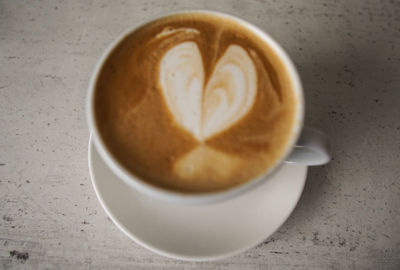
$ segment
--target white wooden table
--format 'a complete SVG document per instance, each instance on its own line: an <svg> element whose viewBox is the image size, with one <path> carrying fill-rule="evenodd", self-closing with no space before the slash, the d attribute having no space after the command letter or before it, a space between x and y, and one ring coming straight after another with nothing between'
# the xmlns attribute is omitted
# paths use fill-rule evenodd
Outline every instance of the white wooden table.
<svg viewBox="0 0 400 270"><path fill-rule="evenodd" d="M0 269L284 269L400 269L400 19L400 1L348 0L256 1L226 1L218 0L196 1L171 0L137 1L57 1L0 1ZM233 258L211 263L190 263L172 260L153 254L129 240L110 222L96 198L89 180L87 161L88 132L84 116L84 104L88 79L96 61L104 49L119 33L144 21L151 16L183 8L202 8L219 10L238 15L266 30L285 47L297 65L304 82L307 103L306 124L326 131L332 138L334 160L329 165L310 169L305 191L294 213L280 230L258 247Z"/></svg>

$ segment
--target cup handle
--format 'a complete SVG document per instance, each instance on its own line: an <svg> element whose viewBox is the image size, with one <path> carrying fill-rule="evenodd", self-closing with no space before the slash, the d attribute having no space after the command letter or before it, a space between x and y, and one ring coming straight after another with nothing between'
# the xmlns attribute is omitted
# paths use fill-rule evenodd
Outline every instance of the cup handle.
<svg viewBox="0 0 400 270"><path fill-rule="evenodd" d="M330 151L330 147L329 138L323 133L319 131L312 128L304 127L300 136L292 152L286 160L285 162L289 163L293 163L305 165L310 166L323 165L327 163L331 160Z"/></svg>

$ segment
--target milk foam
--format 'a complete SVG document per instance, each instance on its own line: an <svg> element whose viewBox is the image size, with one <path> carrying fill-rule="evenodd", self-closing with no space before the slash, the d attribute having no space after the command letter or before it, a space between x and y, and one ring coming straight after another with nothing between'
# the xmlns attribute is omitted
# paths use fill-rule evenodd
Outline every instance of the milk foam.
<svg viewBox="0 0 400 270"><path fill-rule="evenodd" d="M198 34L200 33L197 29L191 28L177 28L165 27L161 32L156 35L156 38L161 38L174 34L181 32L190 33L194 33Z"/></svg>
<svg viewBox="0 0 400 270"><path fill-rule="evenodd" d="M161 61L160 74L160 81L165 100L171 112L175 119L180 125L199 139L201 138L201 110L202 96L204 80L204 71L200 52L195 42L184 42L174 47L167 52Z"/></svg>
<svg viewBox="0 0 400 270"><path fill-rule="evenodd" d="M257 74L255 66L245 49L238 45L230 45L224 54L217 62L207 84L204 83L205 72L200 51L195 42L190 41L179 44L170 49L163 57L160 64L160 71L159 80L166 103L177 123L189 132L200 141L204 141L214 135L229 128L249 112L254 103L257 90Z"/></svg>
<svg viewBox="0 0 400 270"><path fill-rule="evenodd" d="M200 179L206 179L209 181L217 181L223 179L227 179L234 176L236 174L242 169L242 161L239 157L222 152L206 145L200 145L180 158L174 165L174 172L183 179L186 179L190 181L197 181Z"/></svg>

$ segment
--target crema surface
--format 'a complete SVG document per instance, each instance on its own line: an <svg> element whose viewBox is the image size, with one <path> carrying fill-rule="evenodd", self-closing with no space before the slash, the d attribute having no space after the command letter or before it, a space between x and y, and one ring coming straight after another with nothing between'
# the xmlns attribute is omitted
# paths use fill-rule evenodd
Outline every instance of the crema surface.
<svg viewBox="0 0 400 270"><path fill-rule="evenodd" d="M130 172L142 180L167 189L185 192L208 192L226 189L248 181L266 172L282 156L293 129L297 103L285 67L266 43L254 32L236 20L218 15L201 13L188 13L166 17L145 25L127 36L113 51L101 69L95 92L95 118L101 137L111 154Z"/></svg>

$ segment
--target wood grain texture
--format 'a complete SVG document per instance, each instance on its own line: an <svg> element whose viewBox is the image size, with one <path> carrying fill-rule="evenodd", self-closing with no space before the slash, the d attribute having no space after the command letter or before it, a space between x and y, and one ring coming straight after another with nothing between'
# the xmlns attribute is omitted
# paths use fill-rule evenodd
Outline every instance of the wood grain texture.
<svg viewBox="0 0 400 270"><path fill-rule="evenodd" d="M398 1L353 0L251 1L179 1L64 1L0 1L0 269L400 269L400 111L398 106L400 99L400 6ZM88 132L84 116L86 88L94 65L107 45L121 32L161 13L184 8L198 8L215 9L238 15L263 28L279 41L292 57L303 79L307 103L306 124L322 129L332 137L333 161L327 166L311 168L304 193L297 208L282 228L259 246L233 258L211 263L195 263L176 261L153 254L129 240L110 222L97 200L89 180L87 161Z"/></svg>

